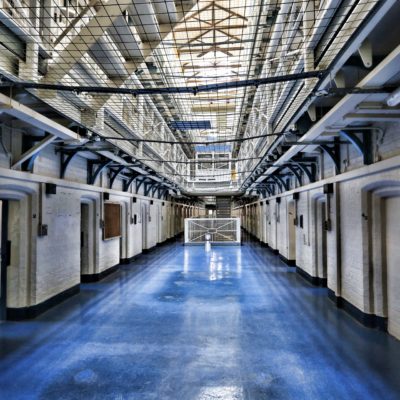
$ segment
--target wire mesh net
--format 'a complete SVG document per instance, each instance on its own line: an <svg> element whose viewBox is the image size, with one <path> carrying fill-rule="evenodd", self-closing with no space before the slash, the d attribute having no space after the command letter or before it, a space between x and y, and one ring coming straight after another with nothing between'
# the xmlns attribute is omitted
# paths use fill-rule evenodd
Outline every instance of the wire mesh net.
<svg viewBox="0 0 400 400"><path fill-rule="evenodd" d="M287 133L291 121L297 110L311 96L319 77L288 80L290 75L327 70L361 23L373 10L379 0L357 1L256 0L252 1L230 0L192 1L174 0L47 0L40 2L21 0L4 0L0 13L1 42L0 47L0 72L3 77L3 85L20 83L43 84L48 86L21 86L41 102L62 115L85 126L93 133L121 146L138 160L150 163L157 171L174 180L178 178L183 185L191 175L184 164L195 163L196 145L206 144L210 152L217 151L219 145L228 145L231 158L236 159L234 174L241 182L253 172L273 142ZM215 176L232 176L232 172L216 169ZM263 85L258 80L280 78L279 82ZM20 96L20 91L12 87L8 88L10 97ZM207 121L204 126L185 123Z"/></svg>

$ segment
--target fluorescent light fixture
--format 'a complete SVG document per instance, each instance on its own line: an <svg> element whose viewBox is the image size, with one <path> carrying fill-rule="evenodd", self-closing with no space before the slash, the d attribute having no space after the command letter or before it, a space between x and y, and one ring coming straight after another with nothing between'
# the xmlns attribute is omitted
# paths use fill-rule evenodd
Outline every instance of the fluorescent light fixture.
<svg viewBox="0 0 400 400"><path fill-rule="evenodd" d="M393 107L397 106L400 102L400 88L397 88L386 100L386 102L389 107Z"/></svg>

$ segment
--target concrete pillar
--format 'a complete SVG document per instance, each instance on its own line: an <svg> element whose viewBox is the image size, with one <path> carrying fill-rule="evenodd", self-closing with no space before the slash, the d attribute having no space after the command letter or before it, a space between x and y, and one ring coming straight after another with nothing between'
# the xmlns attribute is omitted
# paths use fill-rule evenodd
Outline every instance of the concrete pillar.
<svg viewBox="0 0 400 400"><path fill-rule="evenodd" d="M105 131L104 130L104 107L103 107L96 112L95 123L94 127L101 132Z"/></svg>
<svg viewBox="0 0 400 400"><path fill-rule="evenodd" d="M54 32L56 28L55 22L53 18L54 14L54 0L44 0L43 4L41 8L41 29L42 39L46 44L50 45L55 42L55 37Z"/></svg>
<svg viewBox="0 0 400 400"><path fill-rule="evenodd" d="M26 43L26 57L25 61L20 60L19 67L19 78L26 81L31 81L36 82L38 79L38 71L39 57L38 59L39 51L39 45L36 43Z"/></svg>
<svg viewBox="0 0 400 400"><path fill-rule="evenodd" d="M137 156L139 157L143 157L143 142L139 142L138 145Z"/></svg>
<svg viewBox="0 0 400 400"><path fill-rule="evenodd" d="M314 68L314 55L313 50L310 45L310 39L314 25L315 21L315 7L314 0L303 0L304 13L303 17L304 49L303 47L304 55L304 72L312 71Z"/></svg>
<svg viewBox="0 0 400 400"><path fill-rule="evenodd" d="M81 123L85 126L89 128L91 128L95 127L96 123L96 114L91 110L85 110L81 112Z"/></svg>

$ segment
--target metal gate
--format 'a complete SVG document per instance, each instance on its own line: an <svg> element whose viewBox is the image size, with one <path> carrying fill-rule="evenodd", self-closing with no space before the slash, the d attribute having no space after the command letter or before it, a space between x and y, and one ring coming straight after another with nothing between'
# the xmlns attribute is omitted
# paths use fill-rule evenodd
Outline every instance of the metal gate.
<svg viewBox="0 0 400 400"><path fill-rule="evenodd" d="M189 218L185 220L185 244L201 244L206 242L206 234L210 234L210 242L220 244L240 244L241 239L240 224L240 218Z"/></svg>

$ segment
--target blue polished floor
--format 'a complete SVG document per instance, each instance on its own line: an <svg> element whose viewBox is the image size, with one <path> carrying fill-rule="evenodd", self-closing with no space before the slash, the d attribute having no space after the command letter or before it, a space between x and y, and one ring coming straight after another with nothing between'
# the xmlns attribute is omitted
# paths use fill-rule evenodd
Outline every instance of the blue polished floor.
<svg viewBox="0 0 400 400"><path fill-rule="evenodd" d="M172 400L303 399L400 399L400 342L379 331L364 328L327 300L325 289L314 288L266 250L252 242L240 247L214 247L207 256L201 247L183 247L180 243L161 247L99 283L83 285L81 293L32 321L0 323L0 399L142 399Z"/></svg>

